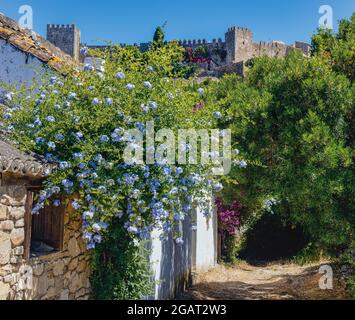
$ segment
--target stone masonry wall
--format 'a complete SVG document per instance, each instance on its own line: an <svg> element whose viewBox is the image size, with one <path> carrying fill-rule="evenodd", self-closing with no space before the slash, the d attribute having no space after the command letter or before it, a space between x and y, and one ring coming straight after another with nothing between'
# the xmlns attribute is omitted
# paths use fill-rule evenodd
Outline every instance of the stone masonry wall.
<svg viewBox="0 0 355 320"><path fill-rule="evenodd" d="M90 298L90 275L89 256L86 250L85 244L81 237L81 218L73 218L70 210L66 210L64 218L64 244L63 251L39 257L31 257L27 262L24 258L24 244L25 238L24 221L26 194L26 188L22 185L0 185L0 300L72 300L76 299L81 300Z"/></svg>

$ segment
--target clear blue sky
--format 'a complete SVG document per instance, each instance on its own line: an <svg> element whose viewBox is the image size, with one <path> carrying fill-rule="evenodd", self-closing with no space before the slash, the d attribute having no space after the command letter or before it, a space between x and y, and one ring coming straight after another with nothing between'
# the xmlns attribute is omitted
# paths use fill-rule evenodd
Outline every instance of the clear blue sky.
<svg viewBox="0 0 355 320"><path fill-rule="evenodd" d="M146 42L150 40L156 26L162 24L167 21L166 31L168 40L174 39L223 38L227 28L234 25L251 28L256 40L281 40L292 44L295 40L308 41L318 25L319 17L318 10L320 6L326 4L332 6L334 13L334 21L349 17L355 10L355 0L205 0L62 0L0 0L0 11L17 21L20 16L18 9L20 5L27 4L32 6L34 14L34 30L45 36L47 23L65 24L74 23L82 30L82 42L92 44L107 40L122 43Z"/></svg>

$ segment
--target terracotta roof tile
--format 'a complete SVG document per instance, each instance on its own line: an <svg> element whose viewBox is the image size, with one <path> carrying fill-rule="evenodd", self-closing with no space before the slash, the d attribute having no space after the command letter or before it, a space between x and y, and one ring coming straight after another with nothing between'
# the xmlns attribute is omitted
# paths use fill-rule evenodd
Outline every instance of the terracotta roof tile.
<svg viewBox="0 0 355 320"><path fill-rule="evenodd" d="M24 175L25 176L36 177L41 178L47 176L55 167L40 157L33 154L27 154L20 151L15 147L12 144L0 141L0 173L6 173L6 172ZM3 136L0 136L0 140L4 138Z"/></svg>

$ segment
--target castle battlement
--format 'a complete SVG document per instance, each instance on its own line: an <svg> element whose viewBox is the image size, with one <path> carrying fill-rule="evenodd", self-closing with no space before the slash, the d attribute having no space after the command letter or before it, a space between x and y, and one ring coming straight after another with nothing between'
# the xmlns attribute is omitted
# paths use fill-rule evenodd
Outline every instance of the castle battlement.
<svg viewBox="0 0 355 320"><path fill-rule="evenodd" d="M209 54L218 66L225 66L242 63L254 57L262 56L279 57L285 56L293 49L301 50L306 56L310 56L310 45L302 42L296 42L292 45L288 45L280 41L265 42L265 41L253 42L253 32L249 28L236 26L228 27L224 40L215 38L211 41L204 38L181 40L178 42L182 47L195 49L201 47L206 48ZM80 32L74 24L49 24L47 27L47 39L55 45L78 60L80 55ZM123 43L119 45L123 47L134 45L144 52L149 47L150 43L140 43L129 44ZM107 46L88 46L92 48L104 48Z"/></svg>
<svg viewBox="0 0 355 320"><path fill-rule="evenodd" d="M76 26L73 24L48 24L47 27L47 29L76 29Z"/></svg>

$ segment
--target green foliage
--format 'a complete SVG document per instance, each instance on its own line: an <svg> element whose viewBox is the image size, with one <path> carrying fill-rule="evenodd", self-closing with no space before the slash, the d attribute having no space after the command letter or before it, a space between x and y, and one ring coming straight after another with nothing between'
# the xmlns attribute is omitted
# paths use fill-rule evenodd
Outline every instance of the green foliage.
<svg viewBox="0 0 355 320"><path fill-rule="evenodd" d="M104 242L97 246L93 253L91 282L95 299L102 300L135 300L140 299L153 293L152 283L150 280L151 276L149 272L150 268L149 261L149 252L142 243L136 244L127 233L120 223L114 223L110 228L107 234Z"/></svg>
<svg viewBox="0 0 355 320"><path fill-rule="evenodd" d="M207 58L209 57L209 53L207 48L204 46L199 46L194 50L193 55L194 53L194 57L200 57Z"/></svg>
<svg viewBox="0 0 355 320"><path fill-rule="evenodd" d="M165 33L162 27L160 26L158 26L155 31L153 38L153 44L158 47L159 47L163 46L165 37Z"/></svg>
<svg viewBox="0 0 355 320"><path fill-rule="evenodd" d="M331 30L319 29L317 34L314 35L312 39L313 54L318 57L329 63L335 72L338 72L343 74L353 81L355 76L355 12L349 20L341 20L339 24L339 30L337 34L334 34Z"/></svg>
<svg viewBox="0 0 355 320"><path fill-rule="evenodd" d="M261 163L263 166L250 166L244 171L233 172L232 177L238 182L236 187L231 190L249 209L251 213L261 209L269 199L276 199L275 212L292 223L302 226L311 238L313 247L335 253L348 246L354 230L354 197L355 189L352 152L349 142L350 125L348 115L353 107L353 89L346 78L331 71L327 64L316 58L306 60L299 52L294 52L285 59L260 58L254 60L246 81L242 82L235 76L228 76L223 79L210 90L216 103L223 112L225 121L220 124L224 127L231 127L236 145L243 155Z"/></svg>

